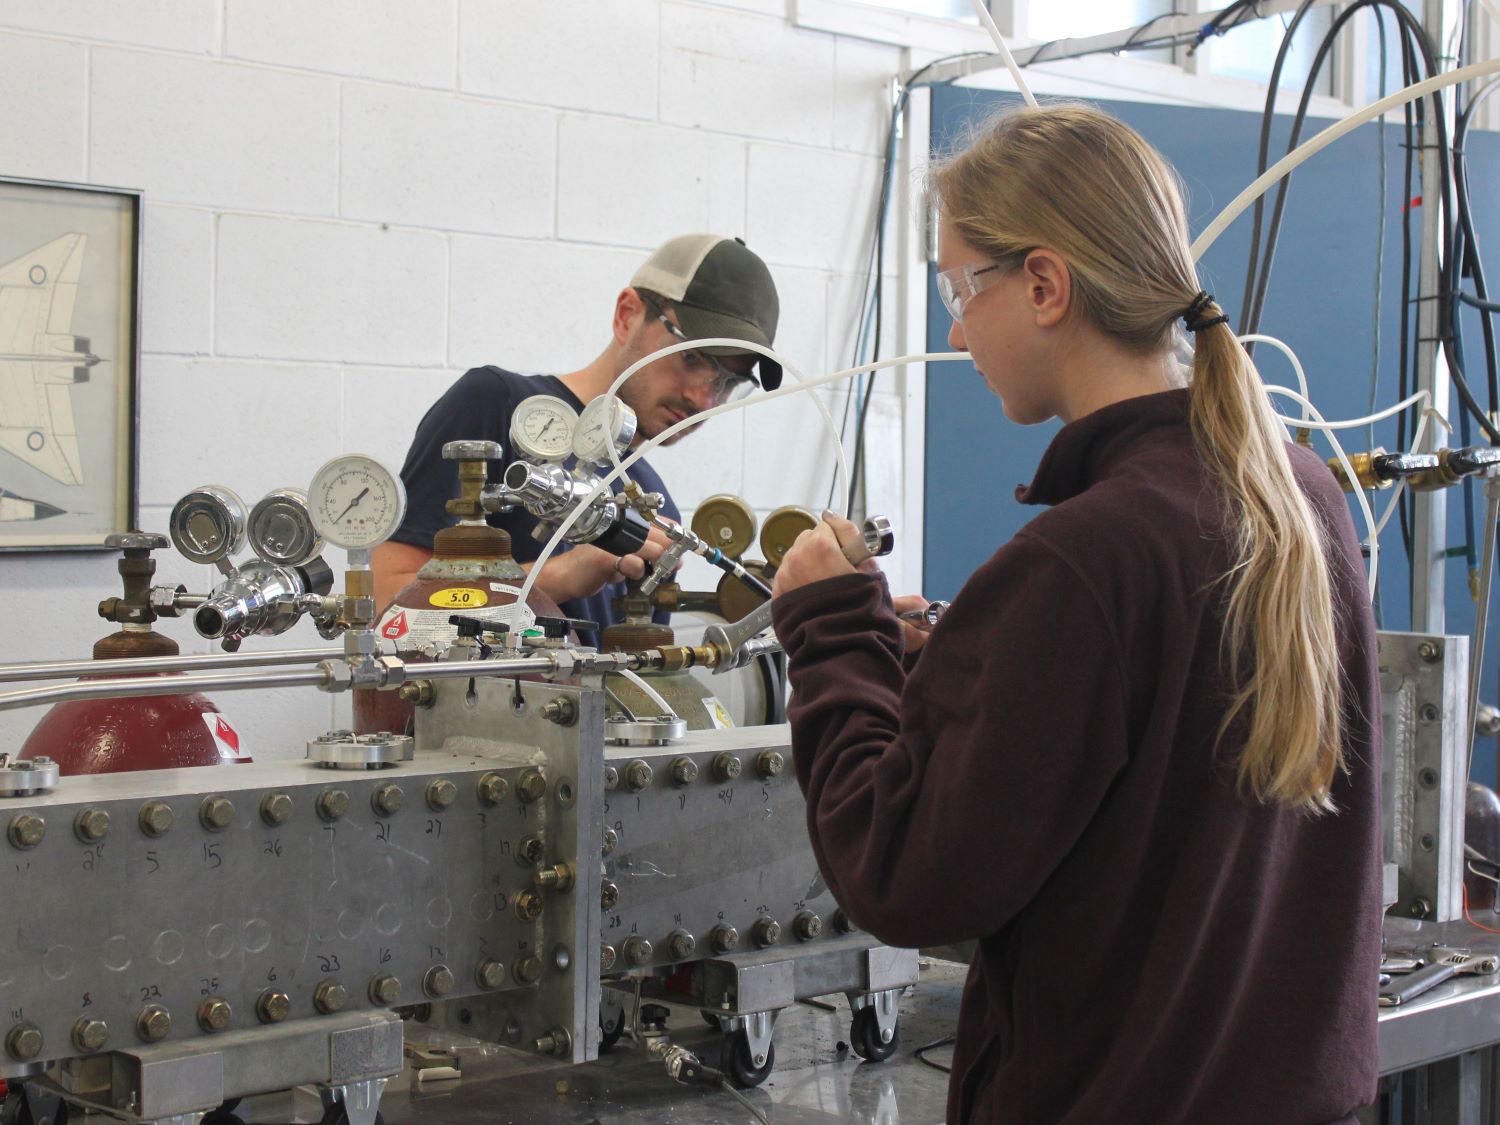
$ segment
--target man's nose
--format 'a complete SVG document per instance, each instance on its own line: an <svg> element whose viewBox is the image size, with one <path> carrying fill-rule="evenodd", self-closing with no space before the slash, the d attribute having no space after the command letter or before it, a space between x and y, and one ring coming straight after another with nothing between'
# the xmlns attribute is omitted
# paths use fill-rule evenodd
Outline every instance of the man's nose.
<svg viewBox="0 0 1500 1125"><path fill-rule="evenodd" d="M689 381L684 398L699 412L706 411L719 403L714 394L714 385L713 381L693 380Z"/></svg>

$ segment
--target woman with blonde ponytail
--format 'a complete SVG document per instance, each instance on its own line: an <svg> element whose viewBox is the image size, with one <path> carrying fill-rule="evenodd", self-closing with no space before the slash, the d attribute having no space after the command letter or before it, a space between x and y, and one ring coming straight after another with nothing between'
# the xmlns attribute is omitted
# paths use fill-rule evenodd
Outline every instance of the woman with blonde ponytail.
<svg viewBox="0 0 1500 1125"><path fill-rule="evenodd" d="M902 623L895 610L925 604L917 597L892 599L873 564L852 570L839 549L857 529L831 516L790 550L776 576L775 627L791 659L793 752L821 870L842 907L878 938L907 948L979 940L959 1019L948 1120L1049 1125L1347 1123L1376 1093L1375 985L1380 945L1379 703L1375 637L1358 545L1343 494L1316 455L1287 443L1249 358L1194 270L1178 180L1161 156L1128 127L1091 107L1057 105L1008 113L932 173L941 220L938 288L953 318L951 345L967 352L1013 422L1064 421L1019 501L1046 507L973 575L930 635ZM1193 348L1190 371L1176 359L1184 328Z"/></svg>

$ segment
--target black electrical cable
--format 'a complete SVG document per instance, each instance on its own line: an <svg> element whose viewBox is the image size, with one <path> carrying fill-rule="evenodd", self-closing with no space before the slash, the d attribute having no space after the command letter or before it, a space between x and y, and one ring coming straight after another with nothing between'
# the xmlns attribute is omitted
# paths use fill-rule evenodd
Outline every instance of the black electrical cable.
<svg viewBox="0 0 1500 1125"><path fill-rule="evenodd" d="M956 1040L956 1036L950 1036L926 1044L915 1049L913 1053L918 1060L928 1066L946 1073L951 1073L951 1067L931 1060L926 1057L926 1052L954 1044Z"/></svg>
<svg viewBox="0 0 1500 1125"><path fill-rule="evenodd" d="M756 657L755 662L759 673L764 694L763 713L763 725L778 725L786 721L784 690L785 679L784 662L780 654L770 653L761 653Z"/></svg>

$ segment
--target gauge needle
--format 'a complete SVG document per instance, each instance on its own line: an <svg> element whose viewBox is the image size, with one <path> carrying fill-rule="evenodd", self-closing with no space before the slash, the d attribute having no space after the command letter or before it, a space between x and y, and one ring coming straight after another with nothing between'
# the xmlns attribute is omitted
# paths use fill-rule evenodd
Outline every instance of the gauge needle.
<svg viewBox="0 0 1500 1125"><path fill-rule="evenodd" d="M336 524L342 521L345 516L356 507L359 503L370 491L370 487L366 485L350 502L344 510L333 522Z"/></svg>
<svg viewBox="0 0 1500 1125"><path fill-rule="evenodd" d="M541 430L538 434L538 438L543 437L552 426L556 420L555 418L548 418Z"/></svg>

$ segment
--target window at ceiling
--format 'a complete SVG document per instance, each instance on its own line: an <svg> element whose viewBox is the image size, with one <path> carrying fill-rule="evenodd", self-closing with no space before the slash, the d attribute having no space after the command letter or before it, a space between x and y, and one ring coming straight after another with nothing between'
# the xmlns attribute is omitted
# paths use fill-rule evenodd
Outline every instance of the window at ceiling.
<svg viewBox="0 0 1500 1125"><path fill-rule="evenodd" d="M977 23L977 19L970 0L858 0L869 6L897 11L907 14Z"/></svg>
<svg viewBox="0 0 1500 1125"><path fill-rule="evenodd" d="M1210 46L1210 71L1214 74L1265 83L1269 80L1276 56L1293 15L1286 13L1245 23L1212 40ZM1320 44L1332 25L1334 13L1331 7L1318 7L1308 11L1298 28L1282 70L1281 90L1300 90L1305 83ZM1336 51L1331 51L1321 69L1315 93L1333 94Z"/></svg>

